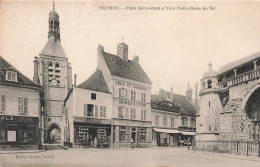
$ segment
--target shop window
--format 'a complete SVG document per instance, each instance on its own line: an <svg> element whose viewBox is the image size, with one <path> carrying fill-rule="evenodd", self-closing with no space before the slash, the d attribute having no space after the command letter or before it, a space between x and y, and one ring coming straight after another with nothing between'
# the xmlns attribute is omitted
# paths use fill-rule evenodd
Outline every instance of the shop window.
<svg viewBox="0 0 260 167"><path fill-rule="evenodd" d="M18 114L27 114L28 112L28 99L24 97L20 96L18 98Z"/></svg>
<svg viewBox="0 0 260 167"><path fill-rule="evenodd" d="M0 127L0 143L5 143L7 138L6 137L6 126L2 125Z"/></svg>
<svg viewBox="0 0 260 167"><path fill-rule="evenodd" d="M171 118L171 127L174 127L174 118Z"/></svg>
<svg viewBox="0 0 260 167"><path fill-rule="evenodd" d="M0 111L1 112L5 112L6 110L6 96L5 95L1 95L0 108L1 106Z"/></svg>
<svg viewBox="0 0 260 167"><path fill-rule="evenodd" d="M18 142L23 143L27 143L28 141L28 125L22 125L24 126L19 126L18 131Z"/></svg>
<svg viewBox="0 0 260 167"><path fill-rule="evenodd" d="M142 91L141 100L142 102L146 102L146 93L143 93Z"/></svg>
<svg viewBox="0 0 260 167"><path fill-rule="evenodd" d="M127 99L127 90L124 88L119 88L119 98L122 99Z"/></svg>
<svg viewBox="0 0 260 167"><path fill-rule="evenodd" d="M96 94L95 93L91 93L91 98L92 100L96 100Z"/></svg>
<svg viewBox="0 0 260 167"><path fill-rule="evenodd" d="M7 125L7 132L6 141L9 142L17 142L17 137L16 134L17 136L16 130L17 132L17 126L15 125ZM19 142L19 139L18 140Z"/></svg>
<svg viewBox="0 0 260 167"><path fill-rule="evenodd" d="M141 110L141 120L145 121L146 119L146 110Z"/></svg>
<svg viewBox="0 0 260 167"><path fill-rule="evenodd" d="M17 72L10 71L6 71L6 80L11 81L17 82Z"/></svg>
<svg viewBox="0 0 260 167"><path fill-rule="evenodd" d="M132 90L131 91L131 99L132 101L136 101L136 91Z"/></svg>
<svg viewBox="0 0 260 167"><path fill-rule="evenodd" d="M118 113L118 118L125 118L125 107L121 106L119 106Z"/></svg>
<svg viewBox="0 0 260 167"><path fill-rule="evenodd" d="M98 115L98 107L99 106L95 105L95 116L97 119ZM100 116L101 118L101 114L100 112ZM101 113L101 108L100 111Z"/></svg>
<svg viewBox="0 0 260 167"><path fill-rule="evenodd" d="M127 142L131 141L131 128L129 127L120 126L119 129L119 141L124 142L126 142L129 141Z"/></svg>
<svg viewBox="0 0 260 167"><path fill-rule="evenodd" d="M106 118L106 107L104 106L100 106L100 117L102 118Z"/></svg>
<svg viewBox="0 0 260 167"><path fill-rule="evenodd" d="M167 126L167 117L163 117L163 126Z"/></svg>
<svg viewBox="0 0 260 167"><path fill-rule="evenodd" d="M182 126L188 126L188 118L186 117L182 117Z"/></svg>
<svg viewBox="0 0 260 167"><path fill-rule="evenodd" d="M136 109L135 108L131 108L131 119L134 120L136 119Z"/></svg>
<svg viewBox="0 0 260 167"><path fill-rule="evenodd" d="M155 125L158 126L159 124L159 115L156 115L155 118Z"/></svg>
<svg viewBox="0 0 260 167"><path fill-rule="evenodd" d="M146 128L140 128L139 131L139 136L138 141L141 142L145 142L146 140Z"/></svg>

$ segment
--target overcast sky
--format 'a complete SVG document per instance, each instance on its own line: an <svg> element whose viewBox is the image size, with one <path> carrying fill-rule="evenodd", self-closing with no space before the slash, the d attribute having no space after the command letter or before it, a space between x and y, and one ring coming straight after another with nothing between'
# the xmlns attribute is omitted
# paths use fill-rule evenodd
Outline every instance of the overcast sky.
<svg viewBox="0 0 260 167"><path fill-rule="evenodd" d="M140 64L153 82L152 89L152 93L158 92L160 88L168 90L173 86L173 92L184 95L187 88L188 81L193 88L197 81L200 87L200 79L204 72L208 70L208 65L211 60L213 65L213 69L217 70L223 65L235 60L254 53L260 51L260 2L205 2L201 3L189 2L172 2L160 3L152 2L148 3L92 2L73 2L57 1L55 6L60 18L61 43L69 60L72 64L73 74L78 73L77 83L80 83L87 79L97 68L97 50L98 44L103 45L106 52L116 54L117 44L122 41L122 36L124 36L124 41L129 47L129 59L132 59L134 55L138 55L140 59ZM52 7L52 0L41 2L0 2L0 55L3 57L24 74L32 80L33 74L33 60L35 56L38 56L47 41L48 27L48 14ZM128 6L136 7L141 6L202 7L207 7L211 6L215 7L215 11L177 11L130 11L123 9L110 11L108 10L99 10L99 6L111 6L109 5L118 6L125 9Z"/></svg>

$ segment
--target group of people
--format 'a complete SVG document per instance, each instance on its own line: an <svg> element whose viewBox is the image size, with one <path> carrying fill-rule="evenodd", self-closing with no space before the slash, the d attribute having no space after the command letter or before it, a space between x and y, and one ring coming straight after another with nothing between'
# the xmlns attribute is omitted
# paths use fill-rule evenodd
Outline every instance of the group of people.
<svg viewBox="0 0 260 167"><path fill-rule="evenodd" d="M97 139L97 137L95 137L94 142L94 148L98 148L99 145L99 148L103 148L103 144L107 141L103 138Z"/></svg>

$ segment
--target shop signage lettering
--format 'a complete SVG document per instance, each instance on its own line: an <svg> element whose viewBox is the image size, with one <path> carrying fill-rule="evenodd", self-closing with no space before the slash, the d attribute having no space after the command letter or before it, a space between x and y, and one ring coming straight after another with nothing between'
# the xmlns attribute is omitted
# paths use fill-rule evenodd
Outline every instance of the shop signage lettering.
<svg viewBox="0 0 260 167"><path fill-rule="evenodd" d="M131 101L123 100L119 100L119 104L131 105L138 106L146 107L146 104L144 103Z"/></svg>
<svg viewBox="0 0 260 167"><path fill-rule="evenodd" d="M160 104L152 104L152 109L156 109L165 111L178 112L178 108L174 107L172 107Z"/></svg>
<svg viewBox="0 0 260 167"><path fill-rule="evenodd" d="M103 124L110 124L110 120L100 119L85 118L83 117L75 117L74 120L74 122L81 122L88 123Z"/></svg>
<svg viewBox="0 0 260 167"><path fill-rule="evenodd" d="M116 84L120 86L128 86L126 87L131 88L132 84L122 82L118 81L116 81ZM143 90L144 91L148 91L148 88L141 86L137 85L133 85L133 88L136 89Z"/></svg>
<svg viewBox="0 0 260 167"><path fill-rule="evenodd" d="M4 121L8 121L12 122L10 121L23 122L38 122L38 118L36 117L32 117L18 116L1 115L0 116L0 122Z"/></svg>

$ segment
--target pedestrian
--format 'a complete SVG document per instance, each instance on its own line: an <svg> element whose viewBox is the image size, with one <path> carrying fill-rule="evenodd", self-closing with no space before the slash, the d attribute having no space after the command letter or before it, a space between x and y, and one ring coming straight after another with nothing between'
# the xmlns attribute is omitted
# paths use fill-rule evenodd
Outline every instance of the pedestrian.
<svg viewBox="0 0 260 167"><path fill-rule="evenodd" d="M191 145L190 139L189 137L187 143L188 141L188 151Z"/></svg>
<svg viewBox="0 0 260 167"><path fill-rule="evenodd" d="M94 142L94 148L97 148L97 144L98 142L97 137L95 137Z"/></svg>
<svg viewBox="0 0 260 167"><path fill-rule="evenodd" d="M134 141L132 137L131 142L131 148L134 148Z"/></svg>

